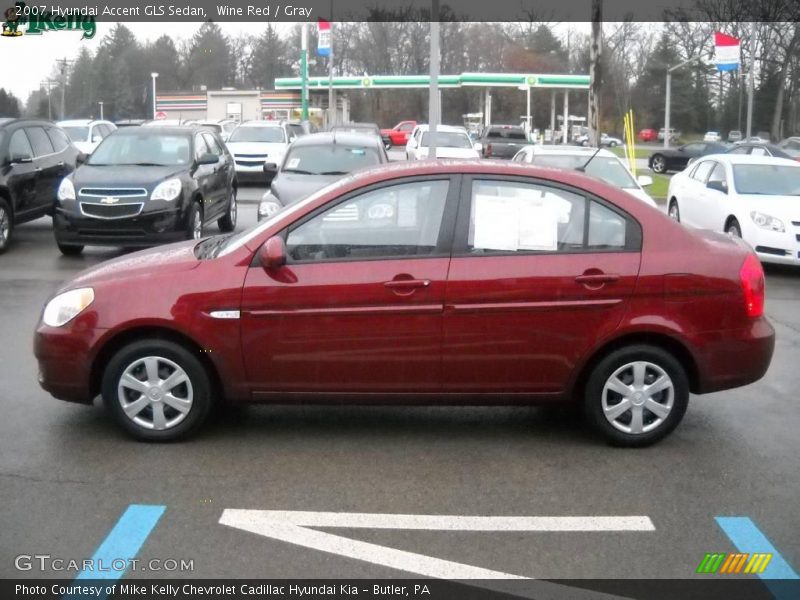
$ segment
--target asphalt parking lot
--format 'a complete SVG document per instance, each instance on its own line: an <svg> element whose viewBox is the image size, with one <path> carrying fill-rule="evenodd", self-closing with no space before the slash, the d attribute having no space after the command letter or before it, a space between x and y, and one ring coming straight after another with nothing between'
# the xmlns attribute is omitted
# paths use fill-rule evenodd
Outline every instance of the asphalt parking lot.
<svg viewBox="0 0 800 600"><path fill-rule="evenodd" d="M0 396L4 410L0 425L0 578L65 576L52 567L17 570L14 558L21 554L80 559L93 555L132 504L155 507L156 518L139 520L144 541L137 558L193 560L192 571L161 571L158 577L370 578L410 577L420 573L402 565L425 565L425 559L403 563L387 548L441 560L426 567L443 576L471 567L501 574L540 578L689 578L707 552L751 552L747 545L760 530L789 568L800 569L800 412L797 405L800 386L800 270L767 268L767 313L778 333L775 355L767 377L752 386L692 399L685 420L674 434L654 447L633 451L604 446L570 410L525 408L248 407L225 413L188 442L166 445L141 444L125 437L101 408L60 403L39 388L31 341L43 303L62 282L84 268L120 254L119 250L90 248L80 257L61 257L53 239L49 217L18 227L14 246L0 258ZM348 515L333 523L325 514L301 515L301 525L334 535L280 538L271 522L295 518L288 514L234 512L227 509L329 513L378 513L376 517ZM254 224L262 188L243 188L239 230ZM743 538L718 517L743 517L753 536ZM444 517L521 517L510 523ZM364 542L360 559L347 539ZM432 515L431 519L396 517L391 515ZM139 571L127 577L149 577L154 573Z"/></svg>

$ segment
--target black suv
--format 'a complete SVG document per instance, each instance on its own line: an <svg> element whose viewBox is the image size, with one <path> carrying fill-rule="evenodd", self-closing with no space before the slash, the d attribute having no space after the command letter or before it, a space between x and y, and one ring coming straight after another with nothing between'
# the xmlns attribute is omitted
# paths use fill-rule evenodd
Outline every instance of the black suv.
<svg viewBox="0 0 800 600"><path fill-rule="evenodd" d="M56 241L61 252L68 255L79 254L85 245L140 247L187 239L200 239L204 226L216 221L222 231L234 231L237 217L236 183L233 159L216 133L201 127L166 127L128 127L117 130L105 138L86 161L71 176L64 178L58 189L54 223Z"/></svg>
<svg viewBox="0 0 800 600"><path fill-rule="evenodd" d="M27 119L0 119L0 254L9 247L15 226L53 212L57 189L62 179L74 170L79 152L72 144L66 134L57 126L47 121Z"/></svg>

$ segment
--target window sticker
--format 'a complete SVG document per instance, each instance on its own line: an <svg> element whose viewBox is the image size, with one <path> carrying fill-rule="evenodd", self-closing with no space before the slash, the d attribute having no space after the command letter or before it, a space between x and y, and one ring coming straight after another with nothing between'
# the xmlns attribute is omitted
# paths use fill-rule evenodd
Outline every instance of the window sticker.
<svg viewBox="0 0 800 600"><path fill-rule="evenodd" d="M564 221L566 207L562 206L563 199L557 197L505 196L487 196L476 194L474 199L475 205L473 247L491 250L515 251L519 250L540 251L556 251L558 246L558 223ZM568 219L569 212L567 208L566 215Z"/></svg>
<svg viewBox="0 0 800 600"><path fill-rule="evenodd" d="M474 195L475 211L474 218L475 226L473 246L481 249L516 251L518 247L518 210L516 198L479 195Z"/></svg>
<svg viewBox="0 0 800 600"><path fill-rule="evenodd" d="M289 160L287 164L287 168L293 169L298 167L300 163L300 159L298 158L293 158Z"/></svg>

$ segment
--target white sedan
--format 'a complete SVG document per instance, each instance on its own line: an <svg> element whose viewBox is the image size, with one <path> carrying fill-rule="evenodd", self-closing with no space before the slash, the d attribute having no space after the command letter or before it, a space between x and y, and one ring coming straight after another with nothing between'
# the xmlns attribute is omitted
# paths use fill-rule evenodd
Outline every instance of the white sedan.
<svg viewBox="0 0 800 600"><path fill-rule="evenodd" d="M668 212L673 219L695 227L721 231L742 238L753 247L762 262L800 265L800 164L793 160L747 155L723 154L702 157L671 179L668 192Z"/></svg>
<svg viewBox="0 0 800 600"><path fill-rule="evenodd" d="M480 158L480 154L466 132L465 128L457 126L438 125L436 133L436 158L451 158L476 159ZM429 154L431 135L427 125L418 125L411 134L406 146L406 154L407 160L423 160L428 158Z"/></svg>

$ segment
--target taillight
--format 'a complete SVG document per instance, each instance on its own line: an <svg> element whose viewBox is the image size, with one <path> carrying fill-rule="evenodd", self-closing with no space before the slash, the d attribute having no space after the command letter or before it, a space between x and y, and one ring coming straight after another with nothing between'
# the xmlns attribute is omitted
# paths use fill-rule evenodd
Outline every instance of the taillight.
<svg viewBox="0 0 800 600"><path fill-rule="evenodd" d="M764 308L765 288L764 272L760 262L754 254L749 254L742 265L739 275L745 302L745 307L748 317L755 318L762 316Z"/></svg>

